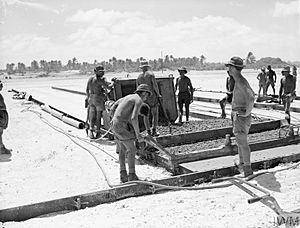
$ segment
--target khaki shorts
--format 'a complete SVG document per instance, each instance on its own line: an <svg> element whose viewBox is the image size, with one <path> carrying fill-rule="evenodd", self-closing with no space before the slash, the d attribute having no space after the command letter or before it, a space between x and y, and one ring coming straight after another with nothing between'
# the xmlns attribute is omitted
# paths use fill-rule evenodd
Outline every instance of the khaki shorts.
<svg viewBox="0 0 300 228"><path fill-rule="evenodd" d="M111 129L114 134L114 135L118 140L123 141L132 140L136 140L136 137L134 129L132 125L123 121L121 121L114 119L113 121L112 119L111 126L112 127Z"/></svg>
<svg viewBox="0 0 300 228"><path fill-rule="evenodd" d="M95 107L97 111L104 111L105 109L105 102L107 101L107 97L103 94L97 95L99 94L95 95L97 94L91 94L89 100L88 98L88 103L90 106L94 106Z"/></svg>
<svg viewBox="0 0 300 228"><path fill-rule="evenodd" d="M234 135L241 134L248 134L249 130L251 126L251 114L246 117L239 116L235 113L237 112L232 112L231 115L233 126L233 131Z"/></svg>

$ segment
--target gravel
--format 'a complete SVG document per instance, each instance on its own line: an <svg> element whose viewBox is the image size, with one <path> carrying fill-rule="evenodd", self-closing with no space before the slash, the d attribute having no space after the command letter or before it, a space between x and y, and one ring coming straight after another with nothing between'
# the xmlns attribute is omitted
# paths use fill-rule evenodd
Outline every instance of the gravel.
<svg viewBox="0 0 300 228"><path fill-rule="evenodd" d="M179 146L170 147L166 148L170 152L175 155L180 154L187 154L196 151L205 150L210 149L217 148L225 144L225 138L220 138L222 139L203 141L191 144L187 144ZM279 138L279 133L280 129L276 129L276 130L267 131L259 133L251 134L248 135L248 142L251 143L258 141L277 139ZM234 143L234 139L233 142L231 143Z"/></svg>

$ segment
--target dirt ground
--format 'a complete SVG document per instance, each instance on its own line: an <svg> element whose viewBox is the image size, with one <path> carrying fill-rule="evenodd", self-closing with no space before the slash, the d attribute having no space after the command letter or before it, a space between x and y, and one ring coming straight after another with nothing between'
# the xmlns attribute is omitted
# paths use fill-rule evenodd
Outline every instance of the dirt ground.
<svg viewBox="0 0 300 228"><path fill-rule="evenodd" d="M12 100L12 94L7 92L8 88L4 86L3 93L10 117L9 128L5 131L3 136L5 145L13 150L11 159L0 159L0 209L7 208L96 191L109 188L104 176L91 155L87 151L70 140L70 134L79 137L75 141L93 153L105 171L108 178L112 184L119 184L119 172L114 142L104 140L99 143L87 143L85 132L65 124L46 113L41 111L40 107L24 100ZM33 219L22 222L11 222L3 223L2 227L113 227L278 227L276 223L276 214L269 208L260 203L248 204L249 195L235 187L235 185L227 188L208 190L166 192L158 194L127 199L116 202L65 214ZM271 174L264 174L251 181L271 193L277 200L280 206L286 211L300 210L300 164L297 168ZM136 169L139 176L144 179L153 180L172 176L162 168L151 166L138 162ZM300 150L300 145L283 147L285 149ZM271 170L292 166L292 164L286 164Z"/></svg>

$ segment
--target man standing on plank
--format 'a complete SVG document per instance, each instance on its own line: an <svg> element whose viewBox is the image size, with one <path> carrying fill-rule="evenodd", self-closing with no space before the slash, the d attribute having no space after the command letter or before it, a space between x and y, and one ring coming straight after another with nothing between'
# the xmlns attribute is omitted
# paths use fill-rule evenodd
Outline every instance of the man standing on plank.
<svg viewBox="0 0 300 228"><path fill-rule="evenodd" d="M290 105L292 101L296 98L296 91L295 93L296 87L296 77L290 74L290 68L289 66L285 66L281 72L284 77L282 78L280 82L279 97L279 104L281 104L281 99L284 106L285 113L286 115L285 119L287 119L290 124Z"/></svg>
<svg viewBox="0 0 300 228"><path fill-rule="evenodd" d="M117 144L120 148L119 154L120 170L120 179L122 183L129 181L138 180L135 170L135 156L137 149L135 144L136 140L140 142L144 141L140 133L138 118L138 115L140 115L142 107L144 106L147 99L152 93L148 85L144 84L140 84L136 89L135 94L131 94L124 97L115 102L110 111L113 113L111 124L111 129L117 141ZM126 151L128 151L128 160L129 176L127 173L125 163L125 159Z"/></svg>
<svg viewBox="0 0 300 228"><path fill-rule="evenodd" d="M233 91L232 110L231 114L233 125L233 132L236 137L237 147L238 145L239 162L239 166L240 170L244 177L247 177L253 174L250 157L251 151L248 142L248 134L251 124L251 112L253 108L254 104L255 94L248 82L242 75L241 72L244 67L243 60L239 57L232 57L229 62L225 65L228 69L229 74L234 78L235 84Z"/></svg>
<svg viewBox="0 0 300 228"><path fill-rule="evenodd" d="M183 105L185 105L186 119L187 123L189 120L189 106L193 101L193 93L194 91L190 78L185 75L186 73L187 75L187 71L186 67L177 68L180 75L176 80L175 88L175 92L176 91L178 87L179 92L178 95L178 105L180 114L179 117L179 123L182 123L183 109Z"/></svg>
<svg viewBox="0 0 300 228"><path fill-rule="evenodd" d="M107 94L108 90L112 88L112 85L106 81L106 78L104 77L105 71L103 66L97 66L94 70L95 76L90 77L87 83L86 92L87 96L88 112L88 118L90 127L89 130L88 134L91 139L95 138L94 132L96 132L96 138L100 138L100 130L101 124L102 114L105 109L105 103L107 99ZM96 128L95 130L95 126L96 124Z"/></svg>
<svg viewBox="0 0 300 228"><path fill-rule="evenodd" d="M157 83L154 75L153 72L149 71L150 66L146 60L142 60L140 64L140 68L142 69L142 73L140 74L136 80L136 85L137 87L142 84L147 84L152 94L153 95L149 96L146 102L149 106L151 111L152 117L152 132L148 132L148 134L150 134L153 136L157 136L159 135L157 131L158 122L159 114L159 101L162 97L159 92L158 84ZM144 117L146 122L147 120L149 123L148 125L150 126L150 122L149 117Z"/></svg>

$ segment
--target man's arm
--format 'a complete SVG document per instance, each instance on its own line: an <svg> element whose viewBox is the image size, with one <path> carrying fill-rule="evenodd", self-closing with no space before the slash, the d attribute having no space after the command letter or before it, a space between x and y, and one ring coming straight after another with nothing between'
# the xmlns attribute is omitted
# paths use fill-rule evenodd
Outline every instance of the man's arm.
<svg viewBox="0 0 300 228"><path fill-rule="evenodd" d="M194 89L192 85L190 78L189 81L189 86L191 97L191 102L193 102L193 97Z"/></svg>
<svg viewBox="0 0 300 228"><path fill-rule="evenodd" d="M274 83L276 83L277 79L277 77L275 71L273 71L274 73Z"/></svg>
<svg viewBox="0 0 300 228"><path fill-rule="evenodd" d="M176 78L175 89L175 93L177 91L178 85L178 80L180 79Z"/></svg>
<svg viewBox="0 0 300 228"><path fill-rule="evenodd" d="M282 80L281 78L280 83L279 96L279 104L281 104L281 98L283 89L283 85Z"/></svg>
<svg viewBox="0 0 300 228"><path fill-rule="evenodd" d="M89 79L87 83L86 90L86 94L88 99L90 95L90 89L89 91L90 83L91 79Z"/></svg>
<svg viewBox="0 0 300 228"><path fill-rule="evenodd" d="M135 102L131 118L131 122L133 126L135 133L136 136L138 140L141 139L140 130L139 128L138 117L140 110L141 107L143 103L142 101L135 101Z"/></svg>
<svg viewBox="0 0 300 228"><path fill-rule="evenodd" d="M161 96L159 92L158 85L156 81L155 77L152 73L151 77L152 85L155 92L160 99Z"/></svg>

